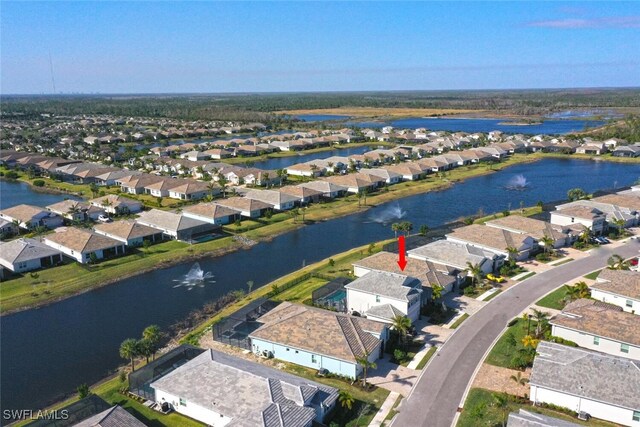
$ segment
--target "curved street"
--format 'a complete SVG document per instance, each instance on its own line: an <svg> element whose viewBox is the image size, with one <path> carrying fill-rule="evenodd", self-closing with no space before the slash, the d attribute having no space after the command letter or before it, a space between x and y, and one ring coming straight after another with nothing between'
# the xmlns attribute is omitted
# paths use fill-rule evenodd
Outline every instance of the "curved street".
<svg viewBox="0 0 640 427"><path fill-rule="evenodd" d="M635 238L624 244L614 247L604 247L592 250L590 256L555 267L550 270L537 274L500 294L463 323L435 355L422 373L409 396L404 402L392 425L396 427L411 426L440 427L450 427L455 418L456 411L462 403L462 399L478 365L482 362L485 354L495 340L503 331L508 321L518 315L546 294L573 279L605 266L609 257L615 253L627 258L637 255L640 244Z"/></svg>

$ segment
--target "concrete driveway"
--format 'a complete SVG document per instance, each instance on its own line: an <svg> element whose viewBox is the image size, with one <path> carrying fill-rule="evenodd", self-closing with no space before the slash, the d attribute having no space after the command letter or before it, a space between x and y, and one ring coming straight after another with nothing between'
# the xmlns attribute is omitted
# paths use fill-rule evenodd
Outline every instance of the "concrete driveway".
<svg viewBox="0 0 640 427"><path fill-rule="evenodd" d="M407 396L416 382L420 371L415 370L404 367L391 362L390 359L391 356L385 354L385 358L376 361L377 368L368 372L368 382L382 388Z"/></svg>

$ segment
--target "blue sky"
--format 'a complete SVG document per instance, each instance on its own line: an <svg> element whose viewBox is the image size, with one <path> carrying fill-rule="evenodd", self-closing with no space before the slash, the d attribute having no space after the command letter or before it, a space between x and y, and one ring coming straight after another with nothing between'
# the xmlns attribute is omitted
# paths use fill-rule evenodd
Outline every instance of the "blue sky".
<svg viewBox="0 0 640 427"><path fill-rule="evenodd" d="M145 93L389 90L473 89L640 86L640 2L498 2L494 3L476 2L300 2L24 2L2 1L1 16L0 93L53 93L49 58L51 54L57 93Z"/></svg>

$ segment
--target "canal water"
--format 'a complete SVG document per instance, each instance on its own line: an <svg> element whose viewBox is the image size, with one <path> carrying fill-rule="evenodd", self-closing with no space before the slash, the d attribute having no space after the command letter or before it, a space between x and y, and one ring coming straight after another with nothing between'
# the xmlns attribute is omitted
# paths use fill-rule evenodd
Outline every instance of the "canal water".
<svg viewBox="0 0 640 427"><path fill-rule="evenodd" d="M64 194L54 194L35 191L26 183L18 181L10 181L0 180L0 209L6 209L21 204L28 204L42 207L59 202L66 199L81 200L77 197Z"/></svg>
<svg viewBox="0 0 640 427"><path fill-rule="evenodd" d="M304 227L253 247L220 257L198 260L202 269L213 274L215 282L189 290L175 285L192 267L192 262L154 271L44 307L1 317L2 343L0 347L1 367L1 405L3 409L41 407L81 384L95 382L125 362L118 355L119 344L125 339L139 336L144 327L155 323L165 328L205 303L235 289L246 289L246 282L252 280L256 288L301 267L356 246L392 237L390 223L401 218L413 222L415 230L424 223L432 227L479 212L492 213L523 205L533 205L540 200L548 201L566 198L568 189L580 187L587 191L630 185L640 177L640 164L623 164L565 159L546 159L539 162L517 165L493 174L469 179L445 190L412 196L376 207L364 212ZM513 183L526 184L524 188L513 190Z"/></svg>

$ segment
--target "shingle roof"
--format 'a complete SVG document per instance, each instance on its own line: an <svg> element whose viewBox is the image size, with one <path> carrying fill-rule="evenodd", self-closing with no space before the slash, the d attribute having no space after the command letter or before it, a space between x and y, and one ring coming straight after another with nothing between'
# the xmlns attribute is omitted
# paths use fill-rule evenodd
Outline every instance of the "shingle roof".
<svg viewBox="0 0 640 427"><path fill-rule="evenodd" d="M419 291L414 287L420 284L420 281L416 278L400 274L377 271L372 271L346 285L345 288L383 296L394 299L404 301L409 301L419 296Z"/></svg>
<svg viewBox="0 0 640 427"><path fill-rule="evenodd" d="M23 262L44 257L61 254L58 250L54 249L35 239L27 238L21 238L14 240L0 243L0 258L10 263Z"/></svg>
<svg viewBox="0 0 640 427"><path fill-rule="evenodd" d="M632 271L603 269L598 276L597 281L589 287L592 288L638 300L640 300L640 272Z"/></svg>
<svg viewBox="0 0 640 427"><path fill-rule="evenodd" d="M131 414L121 407L117 405L96 415L95 415L76 424L72 427L143 427L146 425L139 421Z"/></svg>
<svg viewBox="0 0 640 427"><path fill-rule="evenodd" d="M132 220L126 220L122 221L116 221L109 223L99 224L94 227L95 231L100 231L104 233L122 238L127 240L142 237L149 236L160 233L157 229L138 223Z"/></svg>
<svg viewBox="0 0 640 427"><path fill-rule="evenodd" d="M375 350L380 342L371 332L379 333L386 327L380 323L365 319L300 305L284 302L257 320L264 324L250 335L252 337L332 357L349 362L355 363L357 358Z"/></svg>
<svg viewBox="0 0 640 427"><path fill-rule="evenodd" d="M520 248L529 235L510 232L506 230L486 226L478 224L474 224L457 228L453 232L447 236L472 243L477 244L503 252L509 247Z"/></svg>
<svg viewBox="0 0 640 427"><path fill-rule="evenodd" d="M538 345L529 384L568 394L598 401L614 406L637 410L640 406L640 362L624 358L578 348L570 347L555 343L543 341Z"/></svg>
<svg viewBox="0 0 640 427"><path fill-rule="evenodd" d="M636 346L640 346L640 316L630 313L622 311L619 306L612 305L589 299L579 299L567 305L560 314L553 317L550 321L551 324L611 339L620 342L631 344Z"/></svg>
<svg viewBox="0 0 640 427"><path fill-rule="evenodd" d="M302 427L308 425L315 417L313 406L325 405L330 406L336 401L338 393L337 389L294 376L272 368L212 350L208 350L151 384L152 388L170 393L181 397L192 403L214 411L233 419L228 426L283 427ZM302 396L306 397L307 406L303 406Z"/></svg>
<svg viewBox="0 0 640 427"><path fill-rule="evenodd" d="M69 227L64 229L60 229L56 232L45 236L44 239L56 243L80 253L93 252L97 250L110 248L122 245L122 242L116 240L84 229L72 227Z"/></svg>

